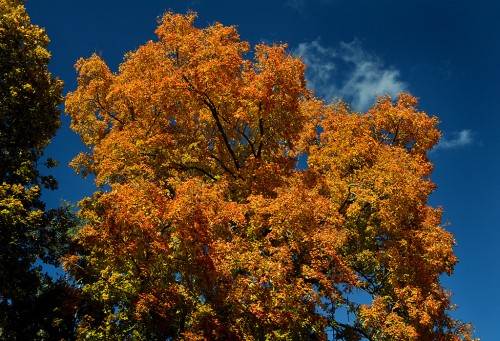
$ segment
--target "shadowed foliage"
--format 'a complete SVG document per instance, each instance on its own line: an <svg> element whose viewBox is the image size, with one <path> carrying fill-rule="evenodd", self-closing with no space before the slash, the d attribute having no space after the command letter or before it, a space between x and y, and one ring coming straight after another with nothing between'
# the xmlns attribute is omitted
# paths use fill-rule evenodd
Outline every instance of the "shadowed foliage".
<svg viewBox="0 0 500 341"><path fill-rule="evenodd" d="M42 188L55 189L58 184L53 177L44 175L39 171L43 158L43 151L60 125L58 105L62 102L62 82L51 76L47 69L50 55L46 48L49 41L43 29L32 25L23 5L24 1L0 0L0 246L0 339L22 340L71 339L74 333L74 309L66 298L71 298L73 289L61 279L55 279L43 273L41 263L59 266L59 259L67 250L68 241L67 230L75 225L76 217L69 207L47 210L40 198ZM45 159L43 165L49 168L57 164L53 159Z"/></svg>

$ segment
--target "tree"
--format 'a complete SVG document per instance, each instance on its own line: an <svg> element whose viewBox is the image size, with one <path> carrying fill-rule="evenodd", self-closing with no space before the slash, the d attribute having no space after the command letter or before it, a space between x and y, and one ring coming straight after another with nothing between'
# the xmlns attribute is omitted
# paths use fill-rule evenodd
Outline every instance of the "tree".
<svg viewBox="0 0 500 341"><path fill-rule="evenodd" d="M45 263L57 266L69 240L66 231L76 222L67 206L47 211L40 197L42 187L55 190L57 183L53 177L44 175L38 169L45 148L60 125L58 105L62 102L62 82L54 77L46 70L50 55L46 48L49 41L43 29L31 24L21 0L0 0L0 198L0 328L1 339L37 340L67 338L74 332L70 326L72 318L61 304L64 297L69 295L71 290L63 280L54 279L43 273L40 264ZM49 158L44 162L47 167L55 166L56 162Z"/></svg>
<svg viewBox="0 0 500 341"><path fill-rule="evenodd" d="M426 205L435 185L429 179L433 167L425 153L439 141L438 120L418 110L416 98L402 93L395 102L384 96L365 114L354 112L344 103L326 104L306 89L303 62L287 53L286 45L255 45L253 60L247 57L251 46L240 39L235 28L216 24L200 30L194 26L195 13L184 15L166 13L156 32L159 38L128 54L118 73L112 73L99 55L77 61L78 88L67 96L66 107L74 129L90 149L74 158L73 165L83 175L94 174L101 190L81 202L81 216L87 223L76 236L80 252L66 256L65 268L83 285L83 291L98 310L87 310L80 315L79 335L94 338L147 340L166 339L325 340L330 329L337 340L471 340L470 327L450 318L450 294L440 286L440 274L451 274L457 260L452 251L453 236L441 226L441 210ZM307 158L307 168L297 169L297 158ZM361 303L353 293L365 293L370 302Z"/></svg>

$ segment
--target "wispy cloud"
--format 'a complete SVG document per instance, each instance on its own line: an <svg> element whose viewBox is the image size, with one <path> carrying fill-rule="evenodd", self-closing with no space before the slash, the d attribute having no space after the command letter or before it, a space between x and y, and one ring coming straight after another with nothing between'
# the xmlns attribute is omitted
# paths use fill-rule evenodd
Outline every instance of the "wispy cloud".
<svg viewBox="0 0 500 341"><path fill-rule="evenodd" d="M347 63L352 64L353 68L346 83L342 86L342 94L352 99L352 107L364 110L371 106L377 97L381 95L388 94L395 96L400 92L407 88L406 84L400 80L400 72L393 68L385 68L383 63L379 58L364 51L358 41L347 44L341 43L342 57Z"/></svg>
<svg viewBox="0 0 500 341"><path fill-rule="evenodd" d="M434 149L447 149L445 150L453 149L457 149L473 144L473 134L469 129L465 129L451 134L450 133L451 137L444 135Z"/></svg>
<svg viewBox="0 0 500 341"><path fill-rule="evenodd" d="M388 94L395 98L400 91L407 91L407 84L401 80L400 70L390 67L386 67L384 63L379 57L364 50L358 40L348 43L343 42L334 47L325 45L318 39L311 42L301 43L293 52L296 56L300 56L307 67L306 72L306 77L309 83L309 87L326 100L341 99L346 101L356 110L365 111L376 101L378 96ZM444 135L434 150L444 150L459 149L474 143L474 134L469 128L460 131Z"/></svg>
<svg viewBox="0 0 500 341"><path fill-rule="evenodd" d="M301 56L308 69L306 75L311 87L321 96L328 100L335 98L341 98L349 102L354 109L363 111L368 109L375 101L378 96L388 94L395 96L400 92L406 90L407 86L400 78L400 72L393 68L387 68L378 57L363 50L358 40L350 43L342 43L335 47L323 46L319 39L312 42L299 44L294 53Z"/></svg>
<svg viewBox="0 0 500 341"><path fill-rule="evenodd" d="M289 0L286 2L286 6L287 5L293 9L298 11L300 12L304 9L305 5L305 0Z"/></svg>
<svg viewBox="0 0 500 341"><path fill-rule="evenodd" d="M311 87L322 96L330 97L337 92L337 88L334 82L334 77L337 68L335 60L337 58L337 53L334 48L322 46L318 40L308 43L302 43L294 50L294 54L301 57L306 66L307 66L306 75Z"/></svg>

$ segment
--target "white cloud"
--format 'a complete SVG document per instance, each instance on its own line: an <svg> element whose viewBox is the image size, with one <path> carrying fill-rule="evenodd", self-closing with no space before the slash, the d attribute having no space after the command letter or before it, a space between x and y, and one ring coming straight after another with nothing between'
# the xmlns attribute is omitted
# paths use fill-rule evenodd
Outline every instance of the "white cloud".
<svg viewBox="0 0 500 341"><path fill-rule="evenodd" d="M336 57L336 53L334 49L329 47L322 47L318 39L310 43L303 43L299 44L298 48L293 51L295 55L301 56L302 60L307 65L306 76L310 84L321 96L330 95L336 91L336 87L334 81L334 75L337 67L334 61Z"/></svg>
<svg viewBox="0 0 500 341"><path fill-rule="evenodd" d="M451 134L451 138L446 137L448 136L443 136L437 145L434 149L456 149L464 147L473 143L473 135L471 131L467 129L465 129L458 132Z"/></svg>
<svg viewBox="0 0 500 341"><path fill-rule="evenodd" d="M311 86L317 94L328 100L335 98L341 98L349 102L354 109L364 111L368 109L376 100L378 96L388 94L395 97L400 92L407 88L406 84L400 80L400 74L398 70L391 68L385 68L381 60L375 56L364 51L357 40L350 43L342 43L335 48L321 45L319 39L312 42L299 44L298 48L294 51L296 55L301 56L307 67L306 76Z"/></svg>
<svg viewBox="0 0 500 341"><path fill-rule="evenodd" d="M298 11L302 11L304 9L305 5L305 0L289 0L285 3L293 9Z"/></svg>
<svg viewBox="0 0 500 341"><path fill-rule="evenodd" d="M359 43L355 41L349 44L341 43L342 56L345 61L353 65L353 69L347 81L342 87L341 92L346 96L352 98L352 106L357 109L364 110L371 106L378 96L388 94L394 97L400 92L406 89L406 84L399 80L400 76L399 70L384 68L383 64L378 58L363 51Z"/></svg>

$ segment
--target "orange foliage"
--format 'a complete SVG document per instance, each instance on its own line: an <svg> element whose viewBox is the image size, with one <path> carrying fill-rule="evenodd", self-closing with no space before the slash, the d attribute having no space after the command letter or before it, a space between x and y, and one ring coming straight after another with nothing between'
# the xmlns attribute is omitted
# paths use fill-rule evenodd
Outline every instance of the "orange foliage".
<svg viewBox="0 0 500 341"><path fill-rule="evenodd" d="M92 151L75 158L73 165L84 174L95 174L97 185L111 188L81 202L81 215L87 222L77 237L82 252L67 257L65 266L84 284L84 293L102 304L102 311L82 315L81 335L118 338L227 339L326 339L325 327L333 328L338 339L401 340L471 340L470 329L449 317L450 297L439 284L439 275L452 272L456 259L453 253L454 238L441 225L441 210L427 206L427 198L435 188L429 177L433 168L425 153L439 141L438 121L417 109L417 99L402 93L395 102L384 96L365 114L353 112L345 103L325 104L305 88L304 63L287 52L285 45L256 45L253 59L249 59L250 45L240 40L235 28L217 24L201 30L193 25L196 14L179 15L167 12L156 31L159 38L128 54L118 73L112 73L98 55L78 61L79 88L67 96L66 111L72 116L72 125ZM350 294L353 290L366 292L373 301L363 305ZM356 319L344 324L339 312L347 309ZM307 157L307 169L297 169L297 156Z"/></svg>

